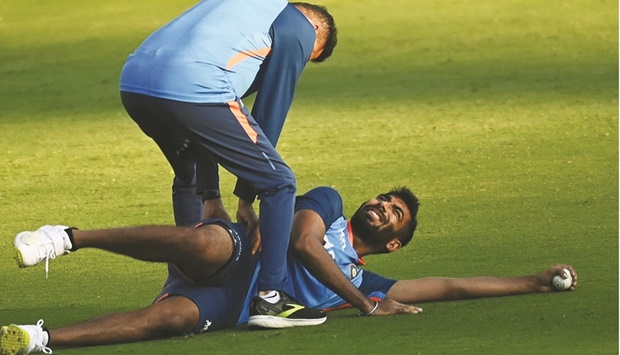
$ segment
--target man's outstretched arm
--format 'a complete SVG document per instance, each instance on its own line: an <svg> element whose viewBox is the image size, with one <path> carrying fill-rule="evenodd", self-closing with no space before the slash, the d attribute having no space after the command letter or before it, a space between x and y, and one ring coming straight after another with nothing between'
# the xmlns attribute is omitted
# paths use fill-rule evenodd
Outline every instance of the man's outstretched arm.
<svg viewBox="0 0 620 355"><path fill-rule="evenodd" d="M431 277L398 281L389 290L387 297L402 303L413 303L480 298L504 296L533 293L557 291L552 284L552 280L555 275L563 275L563 268L570 270L573 282L569 290L573 290L577 285L577 274L570 265L558 264L538 274L519 277L481 277L459 278Z"/></svg>
<svg viewBox="0 0 620 355"><path fill-rule="evenodd" d="M420 309L389 300L383 301L375 310L375 303L367 299L365 295L357 289L339 268L323 246L323 237L325 233L325 227L321 218L315 211L306 209L296 212L293 225L291 244L296 255L307 269L322 283L352 305L360 310L363 314L367 314L374 310L373 315L383 315L399 313L418 313Z"/></svg>

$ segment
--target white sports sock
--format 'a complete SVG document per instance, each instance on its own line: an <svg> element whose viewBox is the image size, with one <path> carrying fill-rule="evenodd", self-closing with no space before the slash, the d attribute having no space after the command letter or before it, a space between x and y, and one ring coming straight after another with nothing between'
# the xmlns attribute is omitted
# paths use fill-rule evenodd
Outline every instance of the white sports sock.
<svg viewBox="0 0 620 355"><path fill-rule="evenodd" d="M277 303L281 299L280 295L278 291L273 290L263 296L261 296L261 298L270 303L273 304Z"/></svg>
<svg viewBox="0 0 620 355"><path fill-rule="evenodd" d="M47 346L47 345L49 341L49 335L48 331L44 330L42 332L43 337L42 342L43 346Z"/></svg>
<svg viewBox="0 0 620 355"><path fill-rule="evenodd" d="M72 234L74 229L78 229L76 228L67 228L63 230L64 232L63 237L64 247L66 251L71 251L73 247L72 242L73 236Z"/></svg>

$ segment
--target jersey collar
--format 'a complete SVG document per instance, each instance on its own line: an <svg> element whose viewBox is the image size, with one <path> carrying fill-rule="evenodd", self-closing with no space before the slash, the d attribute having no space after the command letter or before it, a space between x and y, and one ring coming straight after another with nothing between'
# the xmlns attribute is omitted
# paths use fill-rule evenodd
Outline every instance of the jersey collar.
<svg viewBox="0 0 620 355"><path fill-rule="evenodd" d="M350 221L348 220L347 219L347 224L348 238L351 245L352 246L354 247L354 236ZM361 266L365 265L365 261L361 258L358 257L357 265L363 265Z"/></svg>

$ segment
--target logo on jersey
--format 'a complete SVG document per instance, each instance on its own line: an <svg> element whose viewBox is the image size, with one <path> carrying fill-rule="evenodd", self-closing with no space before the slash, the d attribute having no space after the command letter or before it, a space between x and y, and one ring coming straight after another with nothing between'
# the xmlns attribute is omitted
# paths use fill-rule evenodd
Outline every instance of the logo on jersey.
<svg viewBox="0 0 620 355"><path fill-rule="evenodd" d="M359 273L359 268L354 264L350 264L349 267L350 275L350 279L354 279Z"/></svg>
<svg viewBox="0 0 620 355"><path fill-rule="evenodd" d="M339 235L341 246L341 250L345 250L348 244L348 240L345 233L346 228L344 228L339 231Z"/></svg>

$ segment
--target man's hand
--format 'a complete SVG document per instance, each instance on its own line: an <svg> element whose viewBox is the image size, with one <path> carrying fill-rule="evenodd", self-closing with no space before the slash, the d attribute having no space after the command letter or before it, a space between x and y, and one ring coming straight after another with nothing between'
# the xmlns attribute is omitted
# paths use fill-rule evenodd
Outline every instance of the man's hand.
<svg viewBox="0 0 620 355"><path fill-rule="evenodd" d="M379 302L378 306L374 312L372 312L371 316L382 316L396 314L415 314L419 313L423 311L423 309L415 306L400 303L394 300L390 299L386 299L381 302Z"/></svg>
<svg viewBox="0 0 620 355"><path fill-rule="evenodd" d="M570 271L573 282L570 288L566 289L570 291L574 290L577 285L577 274L572 266L563 264L558 264L542 272L535 276L538 284L538 288L540 292L546 292L559 291L552 285L552 280L555 275L559 275L563 278L565 273L563 269L567 269Z"/></svg>
<svg viewBox="0 0 620 355"><path fill-rule="evenodd" d="M260 249L261 241L258 218L253 208L252 204L245 201L241 199L239 199L238 209L236 214L237 222L245 225L247 233L250 238L252 242L252 254L256 254L256 252Z"/></svg>

